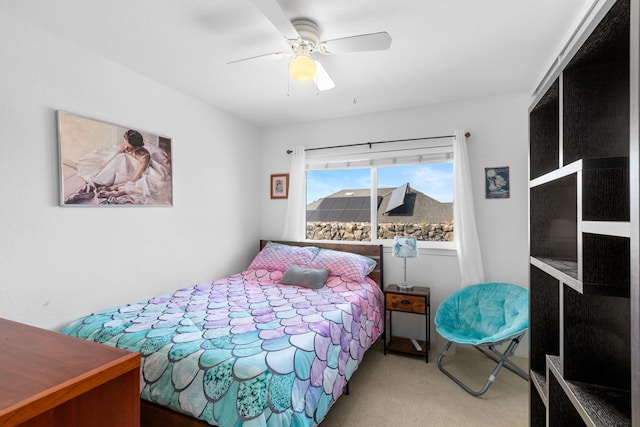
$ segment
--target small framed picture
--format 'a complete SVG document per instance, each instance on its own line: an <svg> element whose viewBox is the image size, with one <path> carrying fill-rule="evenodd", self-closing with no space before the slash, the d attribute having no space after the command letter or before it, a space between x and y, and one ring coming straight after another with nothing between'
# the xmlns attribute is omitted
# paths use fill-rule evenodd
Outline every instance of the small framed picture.
<svg viewBox="0 0 640 427"><path fill-rule="evenodd" d="M510 197L509 167L491 167L489 168L485 168L485 194L487 199L501 199Z"/></svg>
<svg viewBox="0 0 640 427"><path fill-rule="evenodd" d="M289 183L289 174L272 174L271 177L271 192L270 190L271 199L285 199L288 197Z"/></svg>

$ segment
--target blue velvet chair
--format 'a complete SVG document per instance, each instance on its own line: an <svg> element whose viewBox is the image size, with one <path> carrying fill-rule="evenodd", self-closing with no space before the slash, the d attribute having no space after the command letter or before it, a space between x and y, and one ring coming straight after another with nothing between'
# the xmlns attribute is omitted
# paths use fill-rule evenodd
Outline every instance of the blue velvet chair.
<svg viewBox="0 0 640 427"><path fill-rule="evenodd" d="M510 360L529 326L528 290L516 285L504 283L483 283L466 287L452 294L443 301L437 309L434 321L436 330L447 342L437 361L438 368L458 385L474 396L480 396L488 390L503 366L528 381L528 374ZM475 391L454 376L442 366L442 360L452 343L472 346L495 362L496 366L483 387L479 390ZM503 343L507 345L505 350L501 352L494 347Z"/></svg>

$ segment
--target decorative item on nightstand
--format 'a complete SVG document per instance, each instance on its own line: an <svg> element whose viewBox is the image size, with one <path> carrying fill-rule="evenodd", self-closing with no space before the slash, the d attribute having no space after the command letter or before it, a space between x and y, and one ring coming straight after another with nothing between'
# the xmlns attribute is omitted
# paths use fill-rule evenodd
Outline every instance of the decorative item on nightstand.
<svg viewBox="0 0 640 427"><path fill-rule="evenodd" d="M412 236L394 236L393 256L404 258L404 279L402 283L397 285L400 290L410 290L414 287L408 283L406 277L406 258L415 258L418 256L417 243L417 239Z"/></svg>

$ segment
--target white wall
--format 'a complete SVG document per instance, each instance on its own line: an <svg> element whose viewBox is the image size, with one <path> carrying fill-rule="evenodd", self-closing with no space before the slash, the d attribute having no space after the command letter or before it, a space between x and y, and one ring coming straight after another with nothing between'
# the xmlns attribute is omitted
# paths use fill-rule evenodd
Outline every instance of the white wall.
<svg viewBox="0 0 640 427"><path fill-rule="evenodd" d="M465 129L473 134L467 140L480 241L483 253L486 281L505 281L528 287L527 187L528 117L527 111L530 98L527 94L513 94L492 97L341 119L272 128L263 132L264 147L261 173L264 187L262 191L263 213L261 227L263 237L273 239L280 238L286 202L282 200L268 200L268 178L271 173L287 172L290 166L290 159L285 150L297 145L314 147L427 136L452 135L455 129ZM431 286L432 316L440 302L452 292L460 288L460 274L455 251L422 251L419 258L407 262L407 280ZM484 167L509 166L511 197L507 199L484 199ZM411 316L394 316L394 332L400 335L425 337L425 329L422 322ZM385 284L393 283L402 277L402 261L391 256L387 248L385 263ZM526 345L520 347L519 355L526 355Z"/></svg>
<svg viewBox="0 0 640 427"><path fill-rule="evenodd" d="M263 179L254 168L244 166L259 163L259 134L257 130L208 106L4 14L0 13L0 186L0 317L53 329L92 311L159 294L240 271L258 250L259 225L256 220L259 204L255 183ZM56 110L61 110L173 138L174 206L161 208L146 207L104 208L58 207L59 197Z"/></svg>

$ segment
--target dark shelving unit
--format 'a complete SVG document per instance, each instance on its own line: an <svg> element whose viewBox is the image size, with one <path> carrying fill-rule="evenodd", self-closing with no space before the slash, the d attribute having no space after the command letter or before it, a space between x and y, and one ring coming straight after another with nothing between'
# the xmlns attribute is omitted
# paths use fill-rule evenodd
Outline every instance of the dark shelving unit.
<svg viewBox="0 0 640 427"><path fill-rule="evenodd" d="M529 176L530 312L530 426L617 426L640 425L640 400L638 371L640 367L638 298L639 291L638 182L638 124L638 63L640 39L640 0L599 0L593 6L543 83L529 110Z"/></svg>

